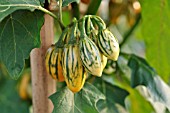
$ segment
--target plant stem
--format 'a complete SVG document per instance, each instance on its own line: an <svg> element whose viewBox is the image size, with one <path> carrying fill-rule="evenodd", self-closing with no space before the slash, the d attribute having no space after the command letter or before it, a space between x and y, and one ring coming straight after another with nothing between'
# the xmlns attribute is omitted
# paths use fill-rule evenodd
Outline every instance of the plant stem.
<svg viewBox="0 0 170 113"><path fill-rule="evenodd" d="M74 18L75 17L78 21L80 18L80 14L78 4L76 2L72 2L74 3L71 3L72 9L72 13Z"/></svg>
<svg viewBox="0 0 170 113"><path fill-rule="evenodd" d="M78 22L81 22L80 27L79 25L80 29L80 39L82 39L87 36L85 29L85 17L81 19L82 20Z"/></svg>
<svg viewBox="0 0 170 113"><path fill-rule="evenodd" d="M58 17L59 15L59 20L62 24L62 0L59 0L59 12Z"/></svg>
<svg viewBox="0 0 170 113"><path fill-rule="evenodd" d="M102 0L91 0L91 1L87 10L86 15L90 15L88 14L95 15L96 14L100 5Z"/></svg>
<svg viewBox="0 0 170 113"><path fill-rule="evenodd" d="M62 14L62 7L63 1L61 0L59 0L59 14L58 15L60 23L63 25L61 28L63 31L65 28L63 23Z"/></svg>
<svg viewBox="0 0 170 113"><path fill-rule="evenodd" d="M123 44L124 45L130 36L132 34L134 30L137 26L138 25L141 18L141 14L139 14L135 23L131 28L125 35L123 40L120 44L120 46L121 48Z"/></svg>
<svg viewBox="0 0 170 113"><path fill-rule="evenodd" d="M58 21L61 28L63 31L65 28L65 27L62 22L62 20L61 22L62 18L60 18L60 15L59 18L53 13L46 9L40 6L41 7L38 7L36 8L44 12L45 13L49 14L51 16Z"/></svg>

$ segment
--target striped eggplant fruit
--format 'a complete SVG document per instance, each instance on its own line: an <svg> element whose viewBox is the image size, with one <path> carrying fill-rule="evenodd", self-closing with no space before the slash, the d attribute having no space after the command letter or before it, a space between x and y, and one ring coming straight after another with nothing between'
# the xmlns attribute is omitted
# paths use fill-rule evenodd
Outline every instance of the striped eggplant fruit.
<svg viewBox="0 0 170 113"><path fill-rule="evenodd" d="M93 75L98 76L100 77L102 74L102 66L100 54L98 49L96 45L90 38L86 37L82 39L81 38L79 45L80 56L82 63L86 70L88 72Z"/></svg>
<svg viewBox="0 0 170 113"><path fill-rule="evenodd" d="M85 30L88 37L91 33L93 31L91 30L96 30L94 25L92 21L91 20L91 16L86 16L85 21Z"/></svg>
<svg viewBox="0 0 170 113"><path fill-rule="evenodd" d="M53 50L54 52L55 45L51 45L48 49L45 56L45 64L46 70L51 76L50 65L51 61L50 61L52 54ZM53 75L52 78L56 79L55 75L54 77Z"/></svg>
<svg viewBox="0 0 170 113"><path fill-rule="evenodd" d="M67 86L73 93L75 93L81 90L85 82L86 76L86 74L83 67L82 62L81 62L77 44L73 45L68 45L68 46L64 48L63 53L62 61L63 71L63 75L64 75Z"/></svg>
<svg viewBox="0 0 170 113"><path fill-rule="evenodd" d="M98 16L92 16L91 18L91 22L96 25L97 25L97 29L100 31L101 30L106 29L106 25L104 21ZM96 29L96 26L95 27Z"/></svg>
<svg viewBox="0 0 170 113"><path fill-rule="evenodd" d="M85 20L85 30L87 35L89 36L91 31L91 23L89 15Z"/></svg>
<svg viewBox="0 0 170 113"><path fill-rule="evenodd" d="M108 29L103 29L105 30L101 30L98 35L98 46L102 53L109 59L116 61L118 58L120 49L119 48L119 44L117 40L114 36Z"/></svg>
<svg viewBox="0 0 170 113"><path fill-rule="evenodd" d="M51 55L51 58L49 62L50 69L50 73L53 78L58 80L59 82L63 82L65 79L63 75L62 68L61 56L62 58L61 54L62 56L62 49L56 48L58 49L54 49Z"/></svg>
<svg viewBox="0 0 170 113"><path fill-rule="evenodd" d="M98 41L98 30L92 30L89 37L97 46L98 44L96 43L98 43L97 39Z"/></svg>
<svg viewBox="0 0 170 113"><path fill-rule="evenodd" d="M57 49L56 51L55 45L53 45L47 50L45 58L45 65L47 72L51 75L53 79L58 80L60 82L64 81L64 77L62 73L61 58L61 51L62 53L61 49Z"/></svg>

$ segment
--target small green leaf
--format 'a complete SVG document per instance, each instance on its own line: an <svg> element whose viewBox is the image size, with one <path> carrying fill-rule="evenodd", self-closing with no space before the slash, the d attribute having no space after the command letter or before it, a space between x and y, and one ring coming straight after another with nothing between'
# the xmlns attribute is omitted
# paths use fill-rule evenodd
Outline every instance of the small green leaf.
<svg viewBox="0 0 170 113"><path fill-rule="evenodd" d="M75 2L79 3L81 1L79 0L63 0L62 7L64 7L68 5L73 2ZM58 1L60 0L56 0Z"/></svg>
<svg viewBox="0 0 170 113"><path fill-rule="evenodd" d="M145 59L138 57L134 55L132 55L130 59L128 64L132 71L131 78L131 86L134 87L139 86L137 85L142 85L146 86L149 90L155 101L158 101L162 103L167 106L168 109L170 109L170 87L164 82L163 81L157 74L153 69L153 68L149 66L149 65L145 60Z"/></svg>
<svg viewBox="0 0 170 113"><path fill-rule="evenodd" d="M40 45L40 30L43 24L43 13L36 11L33 13L32 13L29 11L25 11L21 10L23 11L18 11L11 14L7 17L1 22L0 23L0 59L5 65L10 75L13 79L17 79L20 75L24 67L24 60L28 58L31 50L36 47L39 47Z"/></svg>
<svg viewBox="0 0 170 113"><path fill-rule="evenodd" d="M97 102L102 99L105 99L104 95L98 90L93 86L88 83L86 83L81 91L75 94L73 93L66 87L60 91L57 92L49 97L53 103L54 105L53 113L99 113L97 108L96 105Z"/></svg>
<svg viewBox="0 0 170 113"><path fill-rule="evenodd" d="M21 10L26 9L31 11L35 11L34 10L39 8L40 7L41 7L39 0L0 0L0 21L1 21L7 16L17 10L23 9Z"/></svg>
<svg viewBox="0 0 170 113"><path fill-rule="evenodd" d="M62 8L63 7L64 7L73 2L75 2L79 3L80 0L63 0Z"/></svg>

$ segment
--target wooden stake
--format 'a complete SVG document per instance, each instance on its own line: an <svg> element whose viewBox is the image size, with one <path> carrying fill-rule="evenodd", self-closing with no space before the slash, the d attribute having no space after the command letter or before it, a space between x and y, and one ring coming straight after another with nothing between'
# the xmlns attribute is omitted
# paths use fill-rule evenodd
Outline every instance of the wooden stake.
<svg viewBox="0 0 170 113"><path fill-rule="evenodd" d="M45 15L45 21L44 25L41 30L41 47L36 49L32 50L31 55L31 70L32 84L33 102L33 113L52 113L53 106L51 101L47 98L56 91L56 81L54 81L46 71L45 66L45 62L44 64L45 59L45 55L46 51L50 46L53 42L54 38L53 23L53 18L46 14Z"/></svg>

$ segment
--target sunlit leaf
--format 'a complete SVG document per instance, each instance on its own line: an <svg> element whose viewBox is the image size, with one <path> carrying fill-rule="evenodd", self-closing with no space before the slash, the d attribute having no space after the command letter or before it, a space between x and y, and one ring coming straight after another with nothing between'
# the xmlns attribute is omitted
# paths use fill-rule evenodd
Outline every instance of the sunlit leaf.
<svg viewBox="0 0 170 113"><path fill-rule="evenodd" d="M140 0L140 1L142 8L142 23L141 29L142 33L141 33L146 43L146 56L147 60L157 71L160 76L161 76L167 83L170 77L170 59L169 61L170 56L170 52L169 50L170 46L169 41L170 43L170 37L169 39L170 34L169 30L170 26L170 12L169 14L170 8L170 4L169 0Z"/></svg>
<svg viewBox="0 0 170 113"><path fill-rule="evenodd" d="M155 113L155 111L151 104L141 95L140 94L137 90L133 89L135 90L133 90L129 88L128 90L130 93L131 94L127 97L126 102L126 107L129 112L130 113Z"/></svg>

